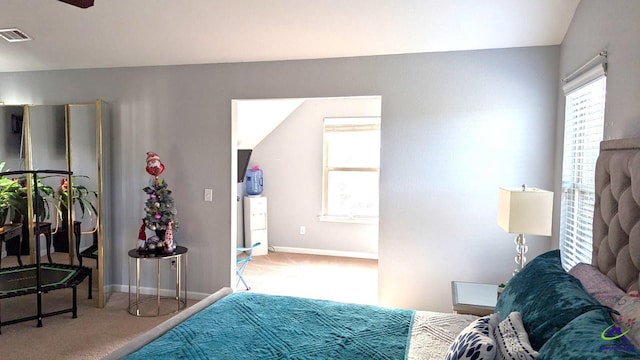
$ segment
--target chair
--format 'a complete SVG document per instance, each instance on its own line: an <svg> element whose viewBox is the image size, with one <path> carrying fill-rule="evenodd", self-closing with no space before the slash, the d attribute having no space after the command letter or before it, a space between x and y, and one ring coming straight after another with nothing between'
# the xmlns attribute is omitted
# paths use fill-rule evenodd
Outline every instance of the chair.
<svg viewBox="0 0 640 360"><path fill-rule="evenodd" d="M251 289L244 278L244 272L247 266L252 259L252 251L262 243L258 242L253 245L254 246L248 247L238 247L237 250L239 254L238 255L236 263L237 263L236 273L238 278L236 285L236 289L241 281L242 282L247 291ZM242 253L245 256L240 257Z"/></svg>

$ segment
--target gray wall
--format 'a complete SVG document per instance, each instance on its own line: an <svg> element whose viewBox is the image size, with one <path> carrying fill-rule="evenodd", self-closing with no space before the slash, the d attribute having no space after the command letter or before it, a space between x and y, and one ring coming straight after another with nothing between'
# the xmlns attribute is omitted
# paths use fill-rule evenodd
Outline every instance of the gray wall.
<svg viewBox="0 0 640 360"><path fill-rule="evenodd" d="M88 102L100 97L111 104L113 205L111 274L114 286L127 286L127 250L134 248L145 198L142 189L150 179L144 170L145 151L157 151L166 166L164 176L174 195L181 225L175 240L189 248L189 290L198 296L232 283L236 240L236 203L237 185L232 179L236 159L231 147L235 140L231 99L315 97L382 95L382 135L379 243L379 298L382 305L450 311L450 282L454 280L498 282L508 279L515 265L513 239L496 225L497 187L525 184L545 188L553 186L553 163L558 84L559 46L526 48L300 61L6 73L0 73L0 100L8 104L55 104ZM530 258L550 248L548 239L529 236ZM203 188L213 188L214 202L203 202Z"/></svg>
<svg viewBox="0 0 640 360"><path fill-rule="evenodd" d="M269 214L268 219L269 245L281 251L374 258L378 258L378 224L368 224L342 223L320 221L318 217L322 212L323 118L328 117L345 117L380 116L381 104L379 97L356 97L352 98L308 99L300 106L270 134L254 148L249 165L259 165L264 172L265 186L263 195L268 197ZM306 226L306 235L300 235L299 231L300 226Z"/></svg>
<svg viewBox="0 0 640 360"><path fill-rule="evenodd" d="M636 137L640 137L640 54L640 0L581 0L561 47L560 74L563 77L573 72L604 49L608 51L608 67L604 135L605 140ZM556 166L557 172L556 191L561 189L560 177L564 124L564 96L560 90L558 113ZM558 246L557 235L554 239L554 247ZM556 198L556 209L559 209L559 198Z"/></svg>

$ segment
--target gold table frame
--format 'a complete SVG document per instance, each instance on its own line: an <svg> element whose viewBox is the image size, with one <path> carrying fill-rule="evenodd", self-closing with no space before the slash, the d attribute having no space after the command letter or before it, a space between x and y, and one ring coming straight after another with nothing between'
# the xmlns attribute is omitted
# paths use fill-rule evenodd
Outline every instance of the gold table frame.
<svg viewBox="0 0 640 360"><path fill-rule="evenodd" d="M129 297L128 312L132 315L143 317L152 317L170 314L178 312L187 307L187 287L188 249L183 246L177 246L175 250L172 254L166 254L150 252L140 252L136 249L133 249L128 252L129 258L128 279L129 277ZM140 292L141 288L140 284L141 280L141 260L157 260L156 287L156 292L153 298L142 299ZM160 269L160 263L164 260L175 260L176 265L175 269L176 273L175 297L160 296L160 284L161 280ZM132 301L132 290L131 263L134 258L136 262L135 281L135 301ZM161 304L162 300L176 301L176 308L166 311L161 311ZM156 301L155 313L144 312L141 305L154 300ZM184 256L184 284L181 282L182 262Z"/></svg>

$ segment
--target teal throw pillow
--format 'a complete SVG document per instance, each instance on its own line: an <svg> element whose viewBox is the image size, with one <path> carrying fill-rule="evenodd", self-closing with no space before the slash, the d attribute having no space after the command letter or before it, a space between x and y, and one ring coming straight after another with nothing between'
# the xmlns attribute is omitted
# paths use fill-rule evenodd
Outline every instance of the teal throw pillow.
<svg viewBox="0 0 640 360"><path fill-rule="evenodd" d="M572 320L582 314L595 309L606 308L586 292L578 279L567 273L562 267L559 250L553 250L538 256L531 261L517 274L509 281L498 300L496 310L503 321L511 313L516 311L521 313L523 323L528 334L532 347L536 350L540 349L545 343L550 338Z"/></svg>
<svg viewBox="0 0 640 360"><path fill-rule="evenodd" d="M640 352L631 342L619 327L615 326L607 310L603 309L598 309L583 314L579 316L553 335L540 350L537 360L549 359L554 360L560 359L565 360L580 360L587 359L591 360L606 359L640 359Z"/></svg>

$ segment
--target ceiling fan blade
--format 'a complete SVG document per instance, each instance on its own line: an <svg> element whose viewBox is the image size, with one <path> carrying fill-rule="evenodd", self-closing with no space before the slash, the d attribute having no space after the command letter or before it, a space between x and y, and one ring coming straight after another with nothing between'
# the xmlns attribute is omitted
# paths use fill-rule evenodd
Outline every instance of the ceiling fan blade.
<svg viewBox="0 0 640 360"><path fill-rule="evenodd" d="M94 5L94 0L59 0L59 1L72 5L82 8L88 8Z"/></svg>

